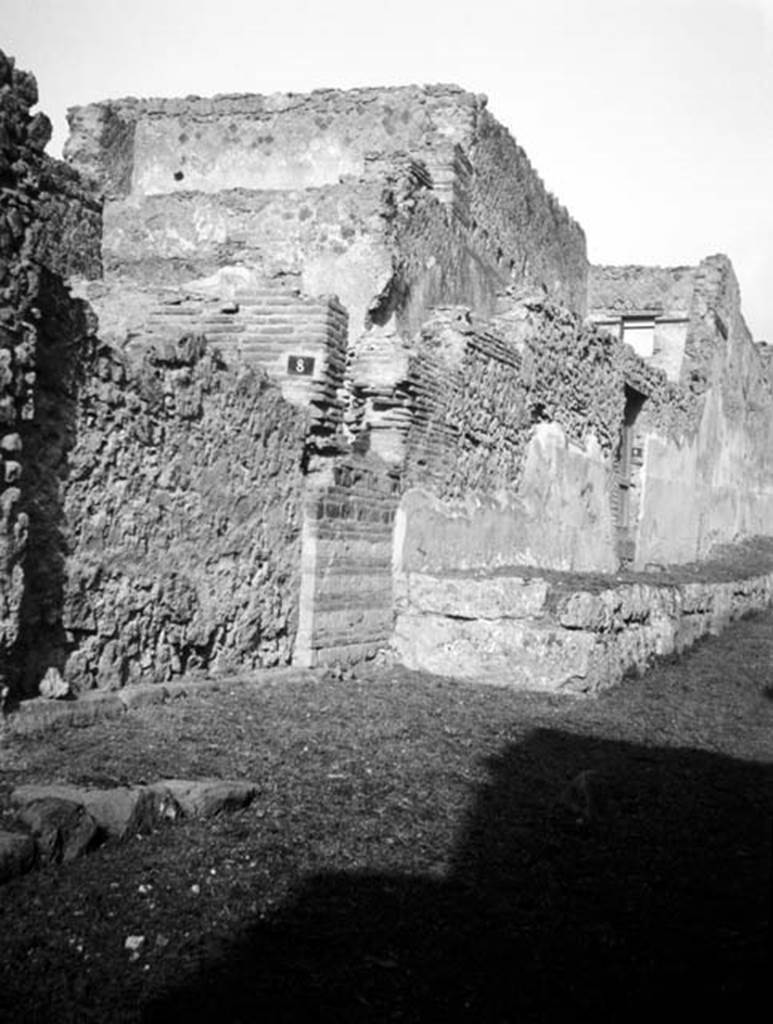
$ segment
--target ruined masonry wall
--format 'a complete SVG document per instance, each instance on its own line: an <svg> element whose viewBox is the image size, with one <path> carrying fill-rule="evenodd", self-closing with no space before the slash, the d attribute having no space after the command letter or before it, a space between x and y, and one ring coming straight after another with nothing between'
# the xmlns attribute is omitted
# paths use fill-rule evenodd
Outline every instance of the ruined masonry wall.
<svg viewBox="0 0 773 1024"><path fill-rule="evenodd" d="M737 618L769 607L773 591L773 573L757 574L712 582L686 582L663 585L629 581L594 590L582 589L579 581L500 575L486 577L464 574L442 578L414 572L402 580L397 597L397 616L394 644L404 664L413 669L507 687L555 692L592 693L621 682L627 674L644 672L655 658L683 652L703 636L716 634Z"/></svg>
<svg viewBox="0 0 773 1024"><path fill-rule="evenodd" d="M25 468L31 460L23 448L24 427L34 415L35 405L37 351L41 309L60 286L60 275L71 273L100 273L100 205L93 194L81 185L74 170L45 156L43 150L51 135L51 123L43 113L29 114L38 99L35 77L16 68L13 60L0 52L0 684L13 681L12 663L25 591L24 559L29 522L22 498Z"/></svg>
<svg viewBox="0 0 773 1024"><path fill-rule="evenodd" d="M48 506L32 509L37 520L46 522L49 540L30 569L35 606L28 607L23 640L27 685L35 684L49 663L60 668L73 689L114 688L140 681L163 681L188 670L277 665L288 662L297 622L303 478L300 464L307 414L287 404L258 371L228 372L201 339L188 334L175 347L135 365L94 339L89 347L51 350L37 421L40 471L57 481ZM48 440L57 435L64 440L54 450Z"/></svg>
<svg viewBox="0 0 773 1024"><path fill-rule="evenodd" d="M153 227L154 245L136 229L133 240L121 236L123 217L131 220L138 203L147 224L152 209L163 218L182 208L157 199L168 194L194 196L202 209L198 241L224 263L238 247L245 256L262 245L250 210L243 230L222 230L230 199L217 198L234 195L234 205L253 206L244 195L329 189L344 179L353 182L373 174L367 165L374 155L408 155L426 167L451 224L463 234L480 259L502 278L530 287L545 286L552 295L581 314L585 308L587 265L585 238L581 228L547 191L522 150L486 110L486 100L453 86L407 87L388 89L323 90L306 95L222 96L211 99L110 101L70 110L71 135L65 152L75 167L96 177L109 196L107 241L113 267L145 243L148 257L170 243L184 246L192 233L186 223L182 232ZM469 293L444 294L445 302L472 302ZM287 252L286 240L277 236L271 246L279 255ZM362 321L338 288L357 328ZM195 258L195 245L186 253L175 252L174 258ZM288 240L295 234L292 216L288 216ZM337 219L346 224L346 210Z"/></svg>
<svg viewBox="0 0 773 1024"><path fill-rule="evenodd" d="M663 314L688 314L691 307L696 271L696 267L652 267L636 265L620 266L590 265L588 275L588 309L592 312L616 314L647 312Z"/></svg>
<svg viewBox="0 0 773 1024"><path fill-rule="evenodd" d="M670 563L705 558L716 545L735 542L756 535L770 535L773 521L773 391L759 347L754 344L741 314L738 285L728 258L714 255L701 262L696 272L686 350L682 391L689 395L693 413L679 443L654 431L647 439L644 468L645 480L637 548L640 565Z"/></svg>
<svg viewBox="0 0 773 1024"><path fill-rule="evenodd" d="M576 318L549 305L521 309L520 350L512 321L509 339L460 308L442 310L425 326L419 344L410 348L397 336L375 335L361 344L350 367L353 403L347 417L357 431L368 430L372 450L402 469L403 496L398 517L396 548L400 570L442 571L464 567L530 564L566 569L609 570L616 568L609 496L608 460L622 413L623 378L620 346L602 332L582 328Z"/></svg>
<svg viewBox="0 0 773 1024"><path fill-rule="evenodd" d="M474 169L470 214L474 237L479 247L491 254L510 280L524 287L544 287L551 298L582 317L586 311L588 265L584 231L550 193L532 167L524 151L501 124L486 110L480 108L472 154Z"/></svg>

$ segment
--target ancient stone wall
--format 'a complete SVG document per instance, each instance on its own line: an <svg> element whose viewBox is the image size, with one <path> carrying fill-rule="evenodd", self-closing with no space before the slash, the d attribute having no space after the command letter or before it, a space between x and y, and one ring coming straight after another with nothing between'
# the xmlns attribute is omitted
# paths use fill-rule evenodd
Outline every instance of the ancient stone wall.
<svg viewBox="0 0 773 1024"><path fill-rule="evenodd" d="M223 96L212 99L112 101L70 111L71 135L66 152L73 165L95 177L110 197L106 242L110 265L117 267L143 247L147 255L177 260L196 259L199 245L221 264L235 257L258 260L268 230L274 258L306 261L306 249L298 249L296 219L312 218L301 192L315 190L344 205L324 231L327 247L349 249L357 232L347 204L359 205L354 191L335 191L339 182L374 177L374 162L401 154L420 164L456 235L456 249L471 248L488 275L526 287L542 287L580 313L585 309L587 264L583 231L547 191L521 148L486 110L486 100L451 85L389 89L327 90L305 95ZM477 304L467 270L453 282L439 270L431 276L425 310L438 301ZM369 253L362 252L349 272L367 276ZM193 230L189 207L195 194L201 212ZM340 292L356 328L362 321ZM283 208L276 194L283 191L294 196ZM381 234L377 219L370 218L367 231ZM370 284L370 301L382 291L377 281ZM261 214L269 200L264 193L272 192L273 211ZM427 239L436 257L444 251ZM181 198L178 204L163 198L172 194ZM414 327L421 318L407 314ZM145 232L152 226L152 246Z"/></svg>
<svg viewBox="0 0 773 1024"><path fill-rule="evenodd" d="M105 220L104 258L107 274L122 280L177 286L216 272L219 267L239 263L265 274L281 272L298 274L303 291L311 295L335 293L347 310L355 338L373 317L382 321L394 313L406 334L415 332L434 305L464 299L484 314L491 312L507 277L466 242L416 165L409 161L366 161L367 177L327 186L291 192L260 192L241 189L218 193L176 193L108 204Z"/></svg>
<svg viewBox="0 0 773 1024"><path fill-rule="evenodd" d="M760 566L745 571L737 565L703 580L602 580L534 573L528 576L509 573L481 574L462 572L440 576L416 571L399 580L394 645L405 665L413 669L510 688L570 693L593 693L622 681L626 675L644 673L656 658L683 652L702 636L717 634L733 620L768 607L773 595L773 574L769 570L769 547Z"/></svg>
<svg viewBox="0 0 773 1024"><path fill-rule="evenodd" d="M62 275L79 272L93 274L100 272L101 207L94 194L82 186L72 169L45 156L43 151L51 133L51 123L43 113L30 114L30 110L37 102L37 87L33 76L16 68L13 60L0 53L0 421L0 676L12 682L12 652L18 636L19 617L25 596L24 559L29 520L21 495L31 458L24 448L24 433L35 412L37 352L43 310L56 306L60 301Z"/></svg>
<svg viewBox="0 0 773 1024"><path fill-rule="evenodd" d="M588 311L622 314L647 312L660 313L688 313L691 307L697 267L670 267L591 265L588 271Z"/></svg>
<svg viewBox="0 0 773 1024"><path fill-rule="evenodd" d="M602 331L583 327L577 318L540 298L493 322L481 322L459 307L438 310L411 347L395 332L363 337L350 365L352 401L346 419L357 436L367 431L371 449L400 470L404 494L398 516L396 554L399 568L432 571L485 565L530 564L558 568L613 569L616 565L609 496L608 463L622 420L624 368L621 346Z"/></svg>
<svg viewBox="0 0 773 1024"><path fill-rule="evenodd" d="M481 249L493 255L512 283L524 287L543 288L551 298L581 316L586 312L587 280L586 240L582 229L546 189L524 152L507 131L487 110L479 109L472 155L475 172L472 182L471 214L474 238Z"/></svg>
<svg viewBox="0 0 773 1024"><path fill-rule="evenodd" d="M42 348L36 416L28 431L33 470L28 482L30 518L40 542L28 558L28 580L19 648L28 691L53 664L74 690L119 687L127 683L162 681L189 669L281 664L289 660L297 622L301 524L302 460L307 414L289 405L257 370L228 371L198 336L188 335L136 365L95 338L56 339Z"/></svg>

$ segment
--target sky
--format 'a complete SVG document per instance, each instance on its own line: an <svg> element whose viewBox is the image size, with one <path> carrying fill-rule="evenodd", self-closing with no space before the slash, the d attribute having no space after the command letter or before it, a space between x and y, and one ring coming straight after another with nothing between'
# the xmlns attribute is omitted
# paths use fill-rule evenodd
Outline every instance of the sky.
<svg viewBox="0 0 773 1024"><path fill-rule="evenodd" d="M314 88L446 82L488 95L490 111L509 128L549 188L585 230L592 263L688 265L719 251L731 257L740 282L744 313L755 338L773 341L773 82L773 0L389 0L385 4L358 0L25 0L0 0L0 47L38 77L41 108L53 119L55 132L48 152L58 156L66 134L66 107L122 96L207 96L225 92L305 92Z"/></svg>

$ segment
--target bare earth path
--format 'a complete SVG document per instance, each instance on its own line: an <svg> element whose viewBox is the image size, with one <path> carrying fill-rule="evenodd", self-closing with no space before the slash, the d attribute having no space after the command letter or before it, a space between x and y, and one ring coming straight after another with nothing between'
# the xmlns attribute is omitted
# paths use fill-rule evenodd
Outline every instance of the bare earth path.
<svg viewBox="0 0 773 1024"><path fill-rule="evenodd" d="M10 1021L580 1021L623 1021L705 1015L748 1020L755 988L767 979L773 807L773 614L740 622L684 657L589 701L526 695L382 669L352 682L297 681L232 687L231 691L130 712L122 720L7 741L0 755L0 799L21 781L66 781L104 785L177 776L245 777L258 782L261 793L248 811L214 820L179 824L73 863L20 878L0 888L0 1019ZM598 812L589 820L560 797L568 780L592 769ZM143 936L137 956L124 948L127 936Z"/></svg>

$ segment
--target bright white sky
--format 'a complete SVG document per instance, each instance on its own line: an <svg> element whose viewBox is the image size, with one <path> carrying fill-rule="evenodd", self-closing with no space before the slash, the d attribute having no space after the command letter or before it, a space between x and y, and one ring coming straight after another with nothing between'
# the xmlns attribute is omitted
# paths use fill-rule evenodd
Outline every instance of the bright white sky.
<svg viewBox="0 0 773 1024"><path fill-rule="evenodd" d="M773 338L773 117L773 0L385 0L67 0L0 0L0 47L37 75L42 107L56 124L50 151L57 156L66 135L66 107L120 96L177 96L237 92L307 91L319 87L451 82L489 96L489 107L522 145L548 187L586 229L590 260L600 263L692 264L715 251L729 254L740 278L745 313L755 338Z"/></svg>

